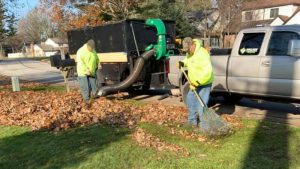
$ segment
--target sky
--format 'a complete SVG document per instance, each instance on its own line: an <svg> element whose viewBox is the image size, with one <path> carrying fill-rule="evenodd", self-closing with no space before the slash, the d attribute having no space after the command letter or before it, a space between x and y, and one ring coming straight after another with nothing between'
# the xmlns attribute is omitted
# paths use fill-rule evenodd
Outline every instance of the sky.
<svg viewBox="0 0 300 169"><path fill-rule="evenodd" d="M21 6L21 9L19 9L18 13L20 16L21 17L25 16L29 11L38 5L39 1L40 0L18 0L18 4L22 5Z"/></svg>

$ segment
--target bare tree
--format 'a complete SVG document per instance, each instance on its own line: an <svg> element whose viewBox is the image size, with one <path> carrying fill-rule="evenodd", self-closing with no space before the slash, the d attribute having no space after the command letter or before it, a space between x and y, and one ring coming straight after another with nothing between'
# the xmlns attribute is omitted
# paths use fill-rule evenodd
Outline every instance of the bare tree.
<svg viewBox="0 0 300 169"><path fill-rule="evenodd" d="M18 26L17 34L25 39L24 40L24 41L29 42L40 42L50 37L53 37L55 32L53 26L49 17L46 13L41 10L36 8L31 11L23 18L19 21Z"/></svg>
<svg viewBox="0 0 300 169"><path fill-rule="evenodd" d="M139 0L96 0L90 5L97 5L101 11L103 13L107 15L112 17L113 20L120 20L128 18L129 16L134 14L135 12L135 10L140 2Z"/></svg>
<svg viewBox="0 0 300 169"><path fill-rule="evenodd" d="M231 31L230 29L234 27L235 27L235 30L239 25L239 24L235 22L238 22L242 19L238 16L240 16L242 5L243 0L217 0L217 5L220 17L220 27L219 31L221 39L220 42L223 43L224 39L224 34L226 31L227 35L229 35ZM225 46L223 45L225 44L220 44L221 47Z"/></svg>

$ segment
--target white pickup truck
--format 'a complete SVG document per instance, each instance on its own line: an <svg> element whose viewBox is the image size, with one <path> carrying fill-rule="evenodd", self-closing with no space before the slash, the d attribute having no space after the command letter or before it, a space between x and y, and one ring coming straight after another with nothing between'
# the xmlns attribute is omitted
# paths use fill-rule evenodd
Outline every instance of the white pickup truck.
<svg viewBox="0 0 300 169"><path fill-rule="evenodd" d="M225 94L229 96L236 96L230 98L239 98L242 96L263 97L275 99L284 99L300 101L300 25L292 25L290 26L259 27L255 28L245 29L239 32L237 36L232 49L216 50L211 51L211 57L215 79L213 83L212 90L212 94ZM180 88L184 101L188 88L187 81L176 67L176 62L183 59L185 56L170 56L170 72L168 76L170 83Z"/></svg>

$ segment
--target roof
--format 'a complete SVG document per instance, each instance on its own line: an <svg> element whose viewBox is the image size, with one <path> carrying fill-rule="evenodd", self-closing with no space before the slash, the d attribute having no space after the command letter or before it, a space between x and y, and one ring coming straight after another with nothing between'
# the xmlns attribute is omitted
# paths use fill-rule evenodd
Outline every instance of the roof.
<svg viewBox="0 0 300 169"><path fill-rule="evenodd" d="M267 8L282 6L289 5L293 5L300 6L300 1L298 0L254 0L252 1L243 3L243 11L248 10L258 9Z"/></svg>
<svg viewBox="0 0 300 169"><path fill-rule="evenodd" d="M292 19L292 16L290 17L282 15L278 15L277 17L281 19L284 23L287 22L291 17ZM275 17L274 21L276 19Z"/></svg>
<svg viewBox="0 0 300 169"><path fill-rule="evenodd" d="M59 44L67 44L68 43L67 39L57 38L49 38L52 40L56 43Z"/></svg>
<svg viewBox="0 0 300 169"><path fill-rule="evenodd" d="M57 51L58 49L53 47L53 46L45 44L40 44L36 45L39 46L42 50L46 52L49 51Z"/></svg>
<svg viewBox="0 0 300 169"><path fill-rule="evenodd" d="M298 15L296 14L300 12L300 5L295 12L294 12L292 16L288 18L285 22L285 24L291 20L295 15Z"/></svg>

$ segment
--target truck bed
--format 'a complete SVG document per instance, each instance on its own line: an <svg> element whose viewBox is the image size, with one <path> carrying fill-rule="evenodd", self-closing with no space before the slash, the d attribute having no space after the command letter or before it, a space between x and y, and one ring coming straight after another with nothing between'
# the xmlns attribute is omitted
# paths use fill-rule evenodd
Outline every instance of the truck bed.
<svg viewBox="0 0 300 169"><path fill-rule="evenodd" d="M229 54L227 55L212 55L211 58L212 63L213 67L214 76L214 80L212 88L213 91L218 92L222 92L227 91L228 86L227 85L226 76L228 69L227 71L228 60L230 55Z"/></svg>

